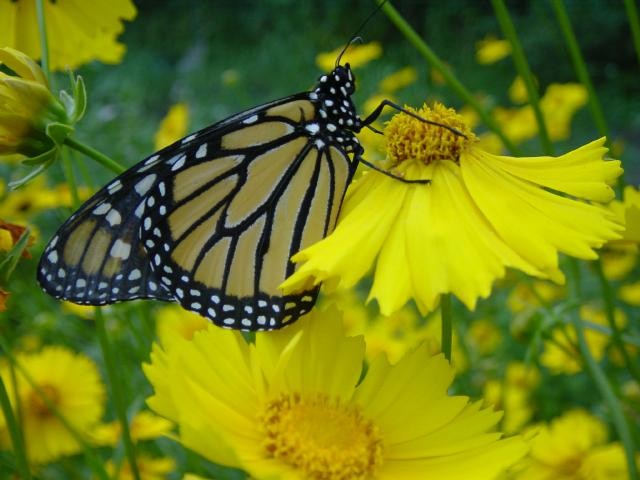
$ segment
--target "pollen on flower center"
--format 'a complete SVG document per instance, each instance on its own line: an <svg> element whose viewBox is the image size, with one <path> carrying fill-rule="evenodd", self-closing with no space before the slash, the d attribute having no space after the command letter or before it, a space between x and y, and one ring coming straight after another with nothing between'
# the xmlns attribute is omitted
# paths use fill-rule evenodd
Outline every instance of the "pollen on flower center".
<svg viewBox="0 0 640 480"><path fill-rule="evenodd" d="M436 102L432 109L425 104L422 109L416 110L409 107L405 108L426 120L453 128L465 135L461 136L444 127L427 123L404 113L397 114L390 120L385 130L388 157L395 164L408 160L416 160L426 164L439 160L449 160L457 162L461 152L474 142L476 137L460 116L454 110Z"/></svg>
<svg viewBox="0 0 640 480"><path fill-rule="evenodd" d="M333 399L324 394L307 395L293 394L284 394L267 404L262 416L262 424L266 434L265 447L268 455L304 472L304 478L317 479L358 479L371 477L381 463L383 450L382 439L375 425L370 421L364 418L357 407L342 404L339 399Z"/></svg>
<svg viewBox="0 0 640 480"><path fill-rule="evenodd" d="M43 419L54 416L53 412L39 393L34 390L29 397L29 403L30 411L37 417ZM50 385L45 384L40 386L41 391L54 406L58 403L60 396L58 389Z"/></svg>

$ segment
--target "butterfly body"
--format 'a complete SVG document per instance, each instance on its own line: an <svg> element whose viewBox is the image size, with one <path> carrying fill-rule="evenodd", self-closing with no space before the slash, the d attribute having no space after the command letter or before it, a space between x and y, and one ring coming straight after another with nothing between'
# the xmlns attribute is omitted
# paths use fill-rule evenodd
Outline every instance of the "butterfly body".
<svg viewBox="0 0 640 480"><path fill-rule="evenodd" d="M363 151L355 135L363 126L350 97L355 89L355 80L347 64L321 77L315 89L268 103L235 115L191 135L149 157L116 178L85 203L59 230L45 249L38 270L38 280L45 291L55 297L86 305L101 305L139 298L152 298L180 303L184 308L199 313L222 327L246 330L270 330L287 325L311 309L319 291L314 285L297 295L283 295L277 288L295 269L290 256L323 238L333 230L345 192Z"/></svg>

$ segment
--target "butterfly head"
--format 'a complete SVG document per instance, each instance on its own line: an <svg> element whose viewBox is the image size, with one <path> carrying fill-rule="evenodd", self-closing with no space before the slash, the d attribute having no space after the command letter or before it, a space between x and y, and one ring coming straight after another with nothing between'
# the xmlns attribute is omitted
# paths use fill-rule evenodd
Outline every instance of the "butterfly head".
<svg viewBox="0 0 640 480"><path fill-rule="evenodd" d="M332 95L346 97L350 97L355 91L355 78L348 62L343 65L337 65L331 72L320 77L319 80L318 88Z"/></svg>

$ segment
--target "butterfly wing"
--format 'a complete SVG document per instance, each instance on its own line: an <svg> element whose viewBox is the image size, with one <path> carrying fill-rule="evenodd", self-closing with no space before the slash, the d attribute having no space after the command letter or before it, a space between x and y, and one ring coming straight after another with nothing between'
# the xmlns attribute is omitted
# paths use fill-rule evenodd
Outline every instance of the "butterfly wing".
<svg viewBox="0 0 640 480"><path fill-rule="evenodd" d="M46 249L38 271L39 281L45 290L58 298L95 305L136 298L155 298L178 302L185 308L207 317L222 326L250 330L279 328L310 310L317 295L317 288L312 287L298 295L283 296L276 287L296 269L289 259L292 254L324 237L333 229L344 194L356 164L338 143L317 137L316 108L310 93L304 93L243 112L186 138L138 164L101 190L64 224Z"/></svg>

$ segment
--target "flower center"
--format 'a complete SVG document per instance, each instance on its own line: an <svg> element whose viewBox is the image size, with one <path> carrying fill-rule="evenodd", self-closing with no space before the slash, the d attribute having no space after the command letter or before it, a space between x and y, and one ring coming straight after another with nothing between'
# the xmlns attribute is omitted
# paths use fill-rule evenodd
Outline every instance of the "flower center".
<svg viewBox="0 0 640 480"><path fill-rule="evenodd" d="M432 109L425 104L419 111L406 106L406 109L426 120L440 124L436 125L424 122L404 113L397 114L390 120L385 130L388 157L395 164L408 160L417 160L427 165L437 160L450 160L458 163L460 153L475 140L475 136L459 114L441 104L436 102ZM454 128L465 136L458 134L440 125Z"/></svg>
<svg viewBox="0 0 640 480"><path fill-rule="evenodd" d="M265 447L268 455L304 472L304 478L319 480L361 479L371 477L381 463L383 450L382 439L375 425L363 417L359 408L342 404L339 399L333 399L324 394L306 395L294 394L284 394L267 404L262 416L263 427L266 434Z"/></svg>
<svg viewBox="0 0 640 480"><path fill-rule="evenodd" d="M29 406L34 415L39 418L44 419L54 416L54 413L50 409L39 393L34 390L29 397ZM58 404L60 397L58 390L53 386L46 384L40 386L41 391L54 406Z"/></svg>

